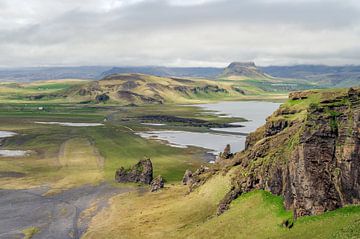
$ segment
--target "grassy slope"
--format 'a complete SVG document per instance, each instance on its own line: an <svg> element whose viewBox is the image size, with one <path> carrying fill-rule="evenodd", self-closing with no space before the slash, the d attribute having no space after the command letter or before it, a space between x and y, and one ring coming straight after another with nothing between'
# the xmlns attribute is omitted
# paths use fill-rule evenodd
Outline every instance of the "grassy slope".
<svg viewBox="0 0 360 239"><path fill-rule="evenodd" d="M50 98L46 97L40 100L31 100L27 97L36 95L47 94L47 95L52 94L63 91L75 86L79 86L87 83L88 81L84 80L72 79L66 79L64 80L58 80L38 81L30 83L10 83L6 82L4 83L0 83L0 103L25 103L38 102L43 103L50 102L55 103L64 102L64 99L58 98Z"/></svg>
<svg viewBox="0 0 360 239"><path fill-rule="evenodd" d="M292 213L284 210L281 198L264 191L255 191L241 196L232 203L230 209L219 217L215 215L218 202L226 192L229 185L229 177L219 175L213 178L196 192L186 195L186 186L173 186L157 193L148 193L141 195L134 193L115 197L111 200L109 208L104 210L93 218L88 231L83 238L119 238L119 234L123 238L192 238L196 239L207 238L322 238L358 238L360 234L360 207L348 207L324 214L320 216L304 217L296 221L295 225L291 230L280 226L283 221L292 217Z"/></svg>

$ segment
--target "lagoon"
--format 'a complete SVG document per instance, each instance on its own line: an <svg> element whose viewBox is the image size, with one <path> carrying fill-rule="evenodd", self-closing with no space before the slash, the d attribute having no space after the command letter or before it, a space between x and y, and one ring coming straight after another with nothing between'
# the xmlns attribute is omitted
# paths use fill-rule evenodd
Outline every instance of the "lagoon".
<svg viewBox="0 0 360 239"><path fill-rule="evenodd" d="M243 127L223 128L213 128L213 132L201 133L197 132L177 131L166 130L164 131L157 130L138 133L141 136L148 139L155 139L165 141L172 147L181 147L194 146L208 149L210 153L217 155L218 153L222 152L226 145L230 144L233 152L237 152L243 150L245 146L246 135L239 135L239 133L243 134L247 134L254 131L259 127L265 123L266 118L272 114L279 106L281 104L277 103L260 101L240 101L236 102L222 102L210 104L201 104L195 106L203 108L205 114L210 112L227 117L237 117L246 118L246 122L233 123L234 125L238 125Z"/></svg>

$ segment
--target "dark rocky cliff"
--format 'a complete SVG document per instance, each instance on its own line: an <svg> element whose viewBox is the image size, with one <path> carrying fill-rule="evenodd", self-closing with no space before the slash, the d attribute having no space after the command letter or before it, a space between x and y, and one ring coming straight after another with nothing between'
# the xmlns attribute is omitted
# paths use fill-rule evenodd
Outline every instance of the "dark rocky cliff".
<svg viewBox="0 0 360 239"><path fill-rule="evenodd" d="M266 124L247 137L246 150L235 155L235 159L231 162L231 166L227 165L227 169L235 167L236 171L232 184L232 189L219 205L219 214L227 209L231 201L242 193L257 189L263 189L284 197L285 208L294 210L294 216L315 215L347 205L360 203L360 89L345 90L292 93L288 102L284 104L271 116L267 120Z"/></svg>

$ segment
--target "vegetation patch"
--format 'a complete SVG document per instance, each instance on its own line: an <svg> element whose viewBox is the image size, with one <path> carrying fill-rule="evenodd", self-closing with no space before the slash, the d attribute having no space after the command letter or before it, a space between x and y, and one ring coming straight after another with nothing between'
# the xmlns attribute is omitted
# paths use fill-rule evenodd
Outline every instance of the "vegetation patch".
<svg viewBox="0 0 360 239"><path fill-rule="evenodd" d="M29 239L33 238L34 235L41 231L40 230L38 227L30 227L28 228L23 230L22 232L24 235L23 239Z"/></svg>

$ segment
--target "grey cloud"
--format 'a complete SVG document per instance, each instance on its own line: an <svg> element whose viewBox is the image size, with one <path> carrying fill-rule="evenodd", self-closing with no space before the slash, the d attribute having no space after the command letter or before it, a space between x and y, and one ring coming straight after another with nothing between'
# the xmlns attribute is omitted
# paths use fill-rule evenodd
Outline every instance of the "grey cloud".
<svg viewBox="0 0 360 239"><path fill-rule="evenodd" d="M135 65L154 64L218 64L234 60L256 60L264 64L276 64L276 62L313 61L324 64L335 55L339 64L350 61L360 64L360 58L347 53L359 46L360 39L358 27L360 22L360 8L356 1L320 0L316 1L242 0L197 1L197 5L179 4L175 1L159 0L137 1L112 9L104 9L104 1L92 0L91 6L81 7L81 1L67 1L63 4L54 4L58 9L54 15L49 2L46 9L41 7L39 0L29 0L34 3L38 12L34 15L29 14L30 23L4 30L0 25L0 65L79 64L131 64ZM15 13L5 8L0 11L7 11L7 16ZM8 9L11 2L7 2ZM14 25L18 26L14 19Z"/></svg>

